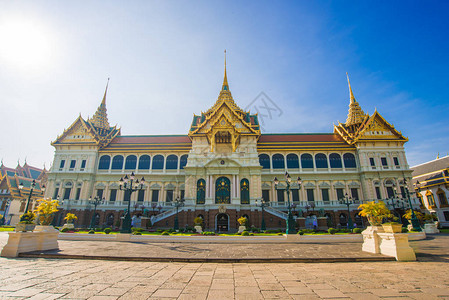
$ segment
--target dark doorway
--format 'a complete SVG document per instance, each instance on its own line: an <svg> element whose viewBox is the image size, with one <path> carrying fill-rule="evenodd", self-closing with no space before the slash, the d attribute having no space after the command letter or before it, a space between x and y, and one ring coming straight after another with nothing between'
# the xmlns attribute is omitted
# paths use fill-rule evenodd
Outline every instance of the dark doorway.
<svg viewBox="0 0 449 300"><path fill-rule="evenodd" d="M229 229L229 217L225 214L219 214L217 215L216 224L216 228L217 232L227 232Z"/></svg>

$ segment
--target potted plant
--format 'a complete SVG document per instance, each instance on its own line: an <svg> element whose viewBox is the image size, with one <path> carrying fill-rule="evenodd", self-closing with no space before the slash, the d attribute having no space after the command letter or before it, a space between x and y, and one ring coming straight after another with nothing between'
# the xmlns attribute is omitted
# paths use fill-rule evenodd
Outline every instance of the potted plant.
<svg viewBox="0 0 449 300"><path fill-rule="evenodd" d="M36 225L34 221L35 221L36 216L34 212L29 211L20 216L20 220L22 220L16 225L15 230L16 232L23 231L21 232L29 231L33 231Z"/></svg>
<svg viewBox="0 0 449 300"><path fill-rule="evenodd" d="M34 212L38 213L38 218L41 226L49 226L52 221L54 217L54 214L58 211L58 207L59 201L57 200L53 200L49 199L41 199L37 200L38 205Z"/></svg>
<svg viewBox="0 0 449 300"><path fill-rule="evenodd" d="M194 220L195 227L194 225L194 227L197 233L202 233L202 231L203 219L200 217L196 217Z"/></svg>
<svg viewBox="0 0 449 300"><path fill-rule="evenodd" d="M248 225L248 220L247 218L242 216L243 217L241 217L237 220L240 226L239 225L239 230L237 231L241 233L246 230L247 230L249 226L248 227L249 223Z"/></svg>
<svg viewBox="0 0 449 300"><path fill-rule="evenodd" d="M73 225L74 220L77 220L77 216L75 214L71 213L67 213L66 217L64 219L67 223L66 222L63 226L63 230L65 228L70 229L74 229L74 223Z"/></svg>
<svg viewBox="0 0 449 300"><path fill-rule="evenodd" d="M421 223L422 223L424 216L422 213L416 210L414 210L414 213L416 217L419 221ZM410 209L405 212L407 213L402 216L409 221L411 220L412 216L412 214L411 209Z"/></svg>
<svg viewBox="0 0 449 300"><path fill-rule="evenodd" d="M377 203L373 201L366 203L362 204L357 208L361 210L359 213L360 216L365 217L367 218L371 226L380 226L382 223L384 218L387 218L391 216L391 213L389 209L388 209L383 201L377 202Z"/></svg>

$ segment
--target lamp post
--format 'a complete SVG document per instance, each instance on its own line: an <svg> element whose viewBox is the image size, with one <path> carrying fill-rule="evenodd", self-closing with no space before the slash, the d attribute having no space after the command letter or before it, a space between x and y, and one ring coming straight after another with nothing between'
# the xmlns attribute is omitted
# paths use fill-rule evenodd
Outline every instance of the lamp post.
<svg viewBox="0 0 449 300"><path fill-rule="evenodd" d="M25 214L28 212L29 204L34 190L36 186L36 182L33 178L33 180L30 186L31 187L30 192L28 196L27 202L24 213ZM20 182L19 184L19 188L21 191L24 187L23 182ZM42 185L41 189L41 193L43 194L45 190L45 185ZM22 216L21 221L23 221L23 217Z"/></svg>
<svg viewBox="0 0 449 300"><path fill-rule="evenodd" d="M411 212L411 221L413 228L414 231L418 231L418 232L422 231L421 227L420 226L419 221L416 216L411 202L410 194L407 183L406 179L404 177L404 182L406 195L408 200ZM419 180L417 183L418 193L420 189L419 182Z"/></svg>
<svg viewBox="0 0 449 300"><path fill-rule="evenodd" d="M349 208L350 206L353 202L350 196L349 198L347 193L345 193L345 197L340 199L340 204L343 204L347 206L348 214L348 222L347 227L352 230L354 227L354 225L350 214L350 210Z"/></svg>
<svg viewBox="0 0 449 300"><path fill-rule="evenodd" d="M286 188L287 195L288 211L287 226L286 230L286 234L294 233L295 229L295 221L292 214L291 210L290 195L290 190L291 178L287 171L285 174ZM279 181L275 176L274 181L274 182L276 189L277 189L279 182ZM297 181L299 188L301 187L301 178L299 177L298 176Z"/></svg>
<svg viewBox="0 0 449 300"><path fill-rule="evenodd" d="M92 200L92 197L89 198L89 203L94 205L94 212L92 216L90 225L90 229L94 229L95 227L96 209L98 205L103 204L104 198L102 199L101 197L97 196L95 196Z"/></svg>
<svg viewBox="0 0 449 300"><path fill-rule="evenodd" d="M264 217L264 208L269 205L269 204L265 202L263 198L261 198L260 202L260 204L258 200L256 200L256 206L260 206L262 210L262 215L261 226L261 230L264 231L266 230L266 225Z"/></svg>
<svg viewBox="0 0 449 300"><path fill-rule="evenodd" d="M134 172L132 172L130 176L126 175L119 180L120 190L124 190L124 191L129 193L129 198L127 211L126 209L121 232L122 233L131 233L131 215L130 211L131 197L132 193L138 190L142 190L145 180L143 176L140 181L139 183L139 180L135 178Z"/></svg>
<svg viewBox="0 0 449 300"><path fill-rule="evenodd" d="M185 206L184 205L184 199L180 199L178 196L174 201L174 202L176 209L176 213L174 221L174 230L179 230L179 218L178 220L179 207Z"/></svg>
<svg viewBox="0 0 449 300"><path fill-rule="evenodd" d="M0 220L0 225L5 225L6 219L6 213L7 215L8 208L11 202L11 199L7 199L5 205L5 207L3 215L1 219Z"/></svg>

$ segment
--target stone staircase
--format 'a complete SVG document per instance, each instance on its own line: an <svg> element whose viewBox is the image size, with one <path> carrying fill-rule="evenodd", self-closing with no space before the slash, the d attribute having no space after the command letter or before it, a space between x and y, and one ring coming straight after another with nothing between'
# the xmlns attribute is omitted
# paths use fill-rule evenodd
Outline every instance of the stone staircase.
<svg viewBox="0 0 449 300"><path fill-rule="evenodd" d="M156 224L155 223L167 218L175 214L176 214L176 208L174 208L169 210L168 210L157 215L153 216L152 215L150 219L152 224ZM184 211L182 207L178 209L178 212Z"/></svg>
<svg viewBox="0 0 449 300"><path fill-rule="evenodd" d="M288 219L288 213L283 212L272 207L268 207L270 206L266 207L265 206L265 211L273 215L283 219L286 220ZM297 217L295 216L292 217L296 220Z"/></svg>

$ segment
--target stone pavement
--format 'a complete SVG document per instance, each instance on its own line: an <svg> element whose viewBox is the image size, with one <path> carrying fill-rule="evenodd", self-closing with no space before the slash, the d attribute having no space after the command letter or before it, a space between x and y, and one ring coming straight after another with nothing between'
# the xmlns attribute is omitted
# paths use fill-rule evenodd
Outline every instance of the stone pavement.
<svg viewBox="0 0 449 300"><path fill-rule="evenodd" d="M318 264L294 263L180 263L119 261L27 258L11 259L0 258L0 299L176 299L346 299L449 299L449 278L448 273L449 251L449 235L438 235L422 241L415 241L411 243L418 253L418 262L322 263ZM265 252L270 254L272 245L265 245ZM120 247L127 249L127 243L122 243ZM0 234L0 243L6 240ZM343 248L335 247L336 253Z"/></svg>

